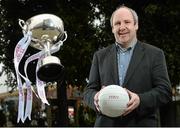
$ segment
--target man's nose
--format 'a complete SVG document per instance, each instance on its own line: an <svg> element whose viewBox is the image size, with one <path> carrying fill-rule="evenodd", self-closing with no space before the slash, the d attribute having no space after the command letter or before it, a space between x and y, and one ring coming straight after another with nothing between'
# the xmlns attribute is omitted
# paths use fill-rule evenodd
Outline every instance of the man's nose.
<svg viewBox="0 0 180 128"><path fill-rule="evenodd" d="M121 25L119 29L120 31L124 31L126 27L123 25Z"/></svg>

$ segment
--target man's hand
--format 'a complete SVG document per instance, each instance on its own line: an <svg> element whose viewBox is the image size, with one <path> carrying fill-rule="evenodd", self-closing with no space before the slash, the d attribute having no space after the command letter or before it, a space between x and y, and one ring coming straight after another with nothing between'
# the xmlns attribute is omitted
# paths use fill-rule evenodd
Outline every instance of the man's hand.
<svg viewBox="0 0 180 128"><path fill-rule="evenodd" d="M100 112L98 101L99 103L99 101L98 97L100 93L100 91L96 93L94 97L94 102L96 109ZM102 88L100 89L102 89L106 86L102 86Z"/></svg>
<svg viewBox="0 0 180 128"><path fill-rule="evenodd" d="M100 100L98 98L100 91L96 93L94 97L94 102L96 109L100 112L98 101Z"/></svg>
<svg viewBox="0 0 180 128"><path fill-rule="evenodd" d="M126 90L127 92L130 98L130 99L127 105L127 109L126 109L124 114L122 115L125 116L131 112L138 107L140 103L140 99L138 95L137 94L132 92L127 89Z"/></svg>

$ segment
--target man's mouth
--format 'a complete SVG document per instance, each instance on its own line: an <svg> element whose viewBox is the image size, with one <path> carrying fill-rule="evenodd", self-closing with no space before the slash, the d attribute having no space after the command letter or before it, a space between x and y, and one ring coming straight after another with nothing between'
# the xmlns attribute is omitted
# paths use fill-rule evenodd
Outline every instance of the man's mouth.
<svg viewBox="0 0 180 128"><path fill-rule="evenodd" d="M122 37L126 37L128 33L129 32L125 33L119 33L119 36Z"/></svg>
<svg viewBox="0 0 180 128"><path fill-rule="evenodd" d="M128 34L128 32L123 32L125 33L119 33L120 37L122 34L122 36Z"/></svg>

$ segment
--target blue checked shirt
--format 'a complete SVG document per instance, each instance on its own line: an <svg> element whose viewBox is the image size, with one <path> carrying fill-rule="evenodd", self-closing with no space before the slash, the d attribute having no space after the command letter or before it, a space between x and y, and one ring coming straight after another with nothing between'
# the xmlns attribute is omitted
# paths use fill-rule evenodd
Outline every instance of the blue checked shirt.
<svg viewBox="0 0 180 128"><path fill-rule="evenodd" d="M123 84L126 74L129 64L130 61L133 53L134 47L137 41L137 40L133 42L132 42L129 48L122 48L121 45L120 46L117 42L116 44L117 48L117 54L118 68L119 82L120 86L123 86Z"/></svg>

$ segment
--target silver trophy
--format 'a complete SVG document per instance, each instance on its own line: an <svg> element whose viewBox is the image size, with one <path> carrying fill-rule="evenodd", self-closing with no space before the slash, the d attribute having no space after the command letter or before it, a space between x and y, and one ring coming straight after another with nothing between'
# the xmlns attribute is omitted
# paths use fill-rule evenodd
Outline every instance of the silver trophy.
<svg viewBox="0 0 180 128"><path fill-rule="evenodd" d="M64 27L62 19L52 14L41 14L34 16L29 19L25 22L23 20L19 20L19 24L24 32L31 31L32 33L32 40L30 44L30 46L45 52L45 57L41 60L40 67L37 72L37 75L40 80L47 82L55 81L59 79L61 77L62 69L63 71L63 66L61 63L59 58L51 55L53 50L53 48L58 49L62 46L63 42L67 39L67 35L65 31L64 32Z"/></svg>

